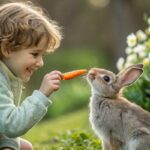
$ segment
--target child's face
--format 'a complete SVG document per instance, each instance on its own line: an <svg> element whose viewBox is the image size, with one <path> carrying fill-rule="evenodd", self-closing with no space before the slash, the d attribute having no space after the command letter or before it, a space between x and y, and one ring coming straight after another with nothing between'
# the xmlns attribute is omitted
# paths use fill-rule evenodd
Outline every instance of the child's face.
<svg viewBox="0 0 150 150"><path fill-rule="evenodd" d="M35 71L42 67L44 63L43 62L43 56L46 52L45 48L44 50L45 41L47 41L43 38L39 44L38 45L38 46L33 47L26 49L24 49L16 51L12 51L10 52L8 57L4 59L4 61L6 64L15 75L20 78L25 82L26 82L30 80L30 78L34 72Z"/></svg>

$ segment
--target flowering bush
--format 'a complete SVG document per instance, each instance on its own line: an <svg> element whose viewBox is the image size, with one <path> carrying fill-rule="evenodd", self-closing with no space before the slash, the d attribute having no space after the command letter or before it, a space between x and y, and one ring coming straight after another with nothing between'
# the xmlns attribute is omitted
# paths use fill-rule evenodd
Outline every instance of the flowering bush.
<svg viewBox="0 0 150 150"><path fill-rule="evenodd" d="M127 38L127 46L125 50L127 58L120 57L117 63L117 67L119 71L126 67L127 67L133 64L142 63L144 66L144 72L140 79L135 83L131 86L127 87L124 91L124 95L130 100L140 105L145 109L149 110L150 112L150 18L146 17L146 22L148 23L148 27L144 30L146 31L139 30L135 33L131 33Z"/></svg>

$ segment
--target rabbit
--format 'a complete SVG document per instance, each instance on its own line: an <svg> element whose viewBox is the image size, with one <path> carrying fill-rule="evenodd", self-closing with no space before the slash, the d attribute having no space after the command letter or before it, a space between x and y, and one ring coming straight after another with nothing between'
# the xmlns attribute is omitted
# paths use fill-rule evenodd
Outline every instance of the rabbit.
<svg viewBox="0 0 150 150"><path fill-rule="evenodd" d="M150 150L150 112L143 109L139 106L135 104L130 102L122 96L121 92L123 87L131 85L134 82L140 77L143 72L143 64L135 64L137 65L132 65L122 71L116 75L112 72L104 69L98 68L91 68L88 72L86 76L87 81L91 88L91 96L89 104L90 113L89 114L89 120L93 130L94 130L96 135L102 140L102 149L105 150Z"/></svg>

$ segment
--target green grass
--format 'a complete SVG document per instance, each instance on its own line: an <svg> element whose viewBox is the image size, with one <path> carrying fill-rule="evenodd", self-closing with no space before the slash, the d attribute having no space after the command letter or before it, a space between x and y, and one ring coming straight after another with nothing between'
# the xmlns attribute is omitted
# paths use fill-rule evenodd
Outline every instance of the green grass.
<svg viewBox="0 0 150 150"><path fill-rule="evenodd" d="M54 147L55 147L61 143L60 139L66 138L65 139L68 143L68 139L66 139L67 137L70 138L74 138L72 141L80 138L80 142L81 141L81 137L87 138L86 141L88 138L89 137L85 137L90 135L90 139L92 134L93 137L93 132L91 129L88 119L88 113L89 113L87 109L83 109L66 115L60 116L60 117L55 119L42 121L34 127L25 135L22 137L27 139L33 143L35 150L51 150L53 146ZM70 134L70 132L72 132L74 131L77 133ZM76 136L75 139L73 136Z"/></svg>

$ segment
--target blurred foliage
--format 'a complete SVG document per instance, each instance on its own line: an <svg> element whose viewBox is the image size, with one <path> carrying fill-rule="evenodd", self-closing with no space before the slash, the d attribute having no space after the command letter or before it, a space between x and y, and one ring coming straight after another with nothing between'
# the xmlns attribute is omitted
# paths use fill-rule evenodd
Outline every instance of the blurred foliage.
<svg viewBox="0 0 150 150"><path fill-rule="evenodd" d="M87 132L83 131L69 131L71 130L68 131L64 134L63 135L58 137L57 139L60 143L61 144L57 147L52 147L52 150L71 150L69 149L74 150L100 150L102 149L100 140L96 138L92 135Z"/></svg>
<svg viewBox="0 0 150 150"><path fill-rule="evenodd" d="M26 89L24 93L24 97L31 94L34 89L38 89L40 86L43 76L47 73L53 70L59 70L62 72L66 72L78 69L89 69L92 67L106 67L110 66L109 63L109 59L108 55L105 51L99 50L101 54L102 55L98 55L98 50L93 48L76 48L72 49L60 49L55 51L55 52L45 56L45 61L44 59L45 64L43 68L36 72L35 73L32 78L30 82L26 85ZM89 93L90 93L88 85L84 76L81 76L74 79L65 81L62 81L60 90L56 92L53 93L50 97L50 98L53 102L53 104L49 107L48 112L45 117L45 118L50 117L55 117L59 115L79 109L88 105Z"/></svg>
<svg viewBox="0 0 150 150"><path fill-rule="evenodd" d="M54 119L48 119L38 124L33 128L25 135L22 137L33 143L34 147L35 150L85 150L100 150L101 146L101 142L96 136L92 130L90 124L89 125L88 114L89 110L86 108L87 109L82 109L75 112L63 115ZM37 135L38 132L38 137Z"/></svg>
<svg viewBox="0 0 150 150"><path fill-rule="evenodd" d="M52 94L52 99L54 102L53 104L48 111L46 117L51 116L57 116L67 112L70 112L81 108L87 106L89 94L91 92L89 92L87 84L82 80L84 79L77 78L79 79L75 79L72 81L63 81L62 86L63 86L61 90L53 95Z"/></svg>
<svg viewBox="0 0 150 150"><path fill-rule="evenodd" d="M145 18L145 19L148 24L148 26L144 31L140 30L139 30L135 33L130 34L127 38L127 45L126 52L127 56L126 59L122 58L119 58L117 65L118 69L121 70L133 64L141 63L144 64L144 72L138 81L131 86L127 87L124 91L125 96L130 100L138 104L148 111L150 111L150 17L149 19L146 15Z"/></svg>

